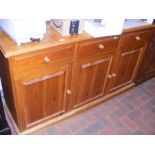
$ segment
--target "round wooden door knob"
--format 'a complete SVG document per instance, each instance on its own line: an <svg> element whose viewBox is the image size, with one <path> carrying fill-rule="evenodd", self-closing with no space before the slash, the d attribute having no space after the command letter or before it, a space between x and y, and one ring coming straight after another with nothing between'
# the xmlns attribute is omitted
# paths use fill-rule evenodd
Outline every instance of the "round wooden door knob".
<svg viewBox="0 0 155 155"><path fill-rule="evenodd" d="M114 73L111 75L114 77L116 77L116 74Z"/></svg>
<svg viewBox="0 0 155 155"><path fill-rule="evenodd" d="M44 63L49 63L50 61L50 60L47 56L45 57L44 58Z"/></svg>
<svg viewBox="0 0 155 155"><path fill-rule="evenodd" d="M112 79L112 75L109 74L108 77L110 79Z"/></svg>
<svg viewBox="0 0 155 155"><path fill-rule="evenodd" d="M67 92L68 95L71 95L71 90L68 89Z"/></svg>
<svg viewBox="0 0 155 155"><path fill-rule="evenodd" d="M103 44L99 44L98 48L99 46L99 49L104 49L104 45Z"/></svg>
<svg viewBox="0 0 155 155"><path fill-rule="evenodd" d="M138 40L142 39L138 36L136 36L136 40L140 41Z"/></svg>

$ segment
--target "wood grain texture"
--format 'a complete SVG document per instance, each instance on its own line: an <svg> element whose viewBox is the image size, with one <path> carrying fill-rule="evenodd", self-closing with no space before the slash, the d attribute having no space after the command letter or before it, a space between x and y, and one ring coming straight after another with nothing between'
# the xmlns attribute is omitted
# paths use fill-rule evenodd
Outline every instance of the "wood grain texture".
<svg viewBox="0 0 155 155"><path fill-rule="evenodd" d="M23 81L24 86L23 86L25 90L25 92L20 92L25 94L25 112L27 124L29 124L43 118L44 114L43 113L43 94L42 96L43 92L43 81L38 81L31 83L28 84L26 86Z"/></svg>
<svg viewBox="0 0 155 155"><path fill-rule="evenodd" d="M86 61L77 62L76 67L76 74L75 81L77 81L75 85L74 86L75 92L74 90L75 96L73 108L75 108L87 103L90 101L95 99L104 95L104 92L105 86L111 65L113 57L112 53L111 55L106 55L100 56L94 59L94 58L86 60Z"/></svg>
<svg viewBox="0 0 155 155"><path fill-rule="evenodd" d="M146 46L144 45L146 44L148 40L150 35L150 31L141 31L143 32L139 32L124 34L122 35L122 39L120 45L121 50L123 51L130 50L142 47L142 46Z"/></svg>
<svg viewBox="0 0 155 155"><path fill-rule="evenodd" d="M143 31L139 31L135 32L125 33L121 36L118 52L115 56L113 67L115 65L111 71L110 70L110 74L111 76L114 72L115 77L113 77L108 81L112 81L110 82L108 82L106 90L107 93L114 91L131 83L135 80L138 70L140 64L142 60L147 43L150 37L151 31L149 30L145 30ZM140 37L138 39L138 41L136 37Z"/></svg>
<svg viewBox="0 0 155 155"><path fill-rule="evenodd" d="M134 71L136 67L136 65L140 55L141 49L136 49L138 50L134 50L121 53L118 65L117 68L118 66L116 73L116 77L114 79L113 86L113 90L117 88L125 83L127 83L132 82L132 78Z"/></svg>
<svg viewBox="0 0 155 155"><path fill-rule="evenodd" d="M69 65L63 65L65 66L58 67L54 69L47 69L45 73L40 71L38 72L34 72L33 76L28 74L24 77L15 81L15 85L17 94L17 102L21 104L21 111L23 112L21 116L23 121L21 122L19 127L21 131L33 126L46 120L47 119L55 117L60 115L67 111L68 98L66 92L69 87L70 79L70 72L71 66Z"/></svg>
<svg viewBox="0 0 155 155"><path fill-rule="evenodd" d="M147 47L144 53L144 55L139 69L138 72L136 79L136 83L139 84L152 77L155 76L155 29L153 29L152 32L152 34Z"/></svg>
<svg viewBox="0 0 155 155"><path fill-rule="evenodd" d="M49 48L42 50L37 51L26 54L21 55L13 57L10 58L13 63L12 66L14 74L21 74L22 72L26 72L26 71L39 69L45 67L49 67L54 64L64 64L64 63L72 61L74 56L74 44L67 44L69 45L65 45L59 46L55 48ZM49 62L45 62L45 58L49 59Z"/></svg>
<svg viewBox="0 0 155 155"><path fill-rule="evenodd" d="M80 60L90 57L98 55L106 54L107 52L115 50L118 46L119 41L120 37L118 36L112 36L114 37L109 37L97 39L93 39L88 41L84 41L80 43L79 44L79 45L77 53L77 59ZM104 48L100 48L100 45L104 46L102 47Z"/></svg>

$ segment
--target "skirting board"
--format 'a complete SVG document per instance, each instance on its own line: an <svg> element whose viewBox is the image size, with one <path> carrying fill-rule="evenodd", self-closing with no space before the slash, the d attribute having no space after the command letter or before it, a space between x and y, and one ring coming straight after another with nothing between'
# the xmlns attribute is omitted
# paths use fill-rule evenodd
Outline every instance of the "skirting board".
<svg viewBox="0 0 155 155"><path fill-rule="evenodd" d="M37 133L37 131L42 129L47 128L54 123L58 122L59 121L75 114L82 111L94 106L97 104L98 104L110 98L123 92L128 90L129 89L134 87L135 85L135 83L132 83L128 85L123 87L116 91L106 95L98 99L87 104L83 106L73 110L56 118L50 120L42 123L31 128L21 132L19 131L17 126L16 125L16 124L13 119L7 107L8 106L4 106L4 108L8 117L9 121L16 132L17 134L24 135L35 134L36 131Z"/></svg>

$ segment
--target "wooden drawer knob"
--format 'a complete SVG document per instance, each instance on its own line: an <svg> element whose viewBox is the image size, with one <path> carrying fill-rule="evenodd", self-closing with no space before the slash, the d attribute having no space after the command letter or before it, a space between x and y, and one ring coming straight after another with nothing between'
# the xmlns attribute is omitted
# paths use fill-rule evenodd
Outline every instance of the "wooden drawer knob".
<svg viewBox="0 0 155 155"><path fill-rule="evenodd" d="M70 95L71 95L71 90L67 89L67 94Z"/></svg>
<svg viewBox="0 0 155 155"><path fill-rule="evenodd" d="M112 79L112 75L109 74L108 77L110 79Z"/></svg>
<svg viewBox="0 0 155 155"><path fill-rule="evenodd" d="M115 41L117 39L119 38L116 36L114 36Z"/></svg>
<svg viewBox="0 0 155 155"><path fill-rule="evenodd" d="M104 45L103 44L99 44L98 48L99 46L99 49L104 49Z"/></svg>
<svg viewBox="0 0 155 155"><path fill-rule="evenodd" d="M111 75L114 77L116 77L116 74L114 73Z"/></svg>
<svg viewBox="0 0 155 155"><path fill-rule="evenodd" d="M138 36L136 36L136 40L139 41L141 38Z"/></svg>
<svg viewBox="0 0 155 155"><path fill-rule="evenodd" d="M44 59L44 63L49 63L50 61L50 60L47 56L45 57L44 57L43 61Z"/></svg>

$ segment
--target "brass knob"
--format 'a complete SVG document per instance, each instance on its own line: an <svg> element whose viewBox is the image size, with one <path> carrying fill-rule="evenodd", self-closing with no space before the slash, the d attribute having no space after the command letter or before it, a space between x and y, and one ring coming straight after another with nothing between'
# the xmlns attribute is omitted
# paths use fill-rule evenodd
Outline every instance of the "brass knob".
<svg viewBox="0 0 155 155"><path fill-rule="evenodd" d="M110 79L112 79L112 75L109 74L108 77Z"/></svg>
<svg viewBox="0 0 155 155"><path fill-rule="evenodd" d="M116 74L114 73L111 75L114 77L116 77Z"/></svg>
<svg viewBox="0 0 155 155"><path fill-rule="evenodd" d="M45 57L44 57L43 61L44 59L44 63L49 63L50 61L50 60L47 56Z"/></svg>
<svg viewBox="0 0 155 155"><path fill-rule="evenodd" d="M99 46L97 46L101 49L104 49L104 45L103 44L99 44Z"/></svg>
<svg viewBox="0 0 155 155"><path fill-rule="evenodd" d="M141 38L138 36L136 36L136 40L139 41Z"/></svg>
<svg viewBox="0 0 155 155"><path fill-rule="evenodd" d="M67 89L67 94L70 95L71 95L71 90Z"/></svg>
<svg viewBox="0 0 155 155"><path fill-rule="evenodd" d="M118 39L118 37L116 36L114 36L114 39Z"/></svg>

